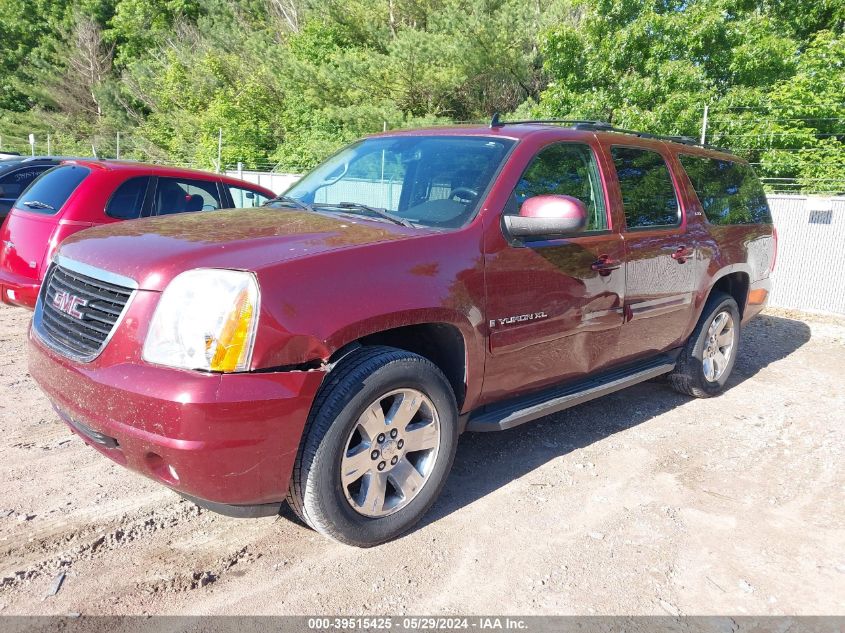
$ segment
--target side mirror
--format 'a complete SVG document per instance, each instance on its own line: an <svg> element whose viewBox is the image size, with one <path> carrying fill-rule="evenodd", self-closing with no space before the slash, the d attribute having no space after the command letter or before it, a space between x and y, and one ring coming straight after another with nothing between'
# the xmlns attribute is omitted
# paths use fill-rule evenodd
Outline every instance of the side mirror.
<svg viewBox="0 0 845 633"><path fill-rule="evenodd" d="M587 224L587 209L585 204L580 200L574 197L565 195L542 195L529 198L522 204L519 215L503 215L504 228L510 236L524 238L558 237L582 231Z"/></svg>

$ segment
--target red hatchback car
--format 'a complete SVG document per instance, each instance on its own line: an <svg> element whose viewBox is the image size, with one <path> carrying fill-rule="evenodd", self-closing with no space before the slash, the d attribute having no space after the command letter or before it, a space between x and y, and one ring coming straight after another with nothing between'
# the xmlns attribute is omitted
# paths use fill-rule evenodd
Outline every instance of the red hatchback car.
<svg viewBox="0 0 845 633"><path fill-rule="evenodd" d="M46 270L58 245L70 235L90 227L143 217L197 211L260 206L275 195L270 190L235 178L201 171L129 162L86 160L74 160L65 162L42 175L21 194L3 226L0 236L0 300L9 304L33 308Z"/></svg>

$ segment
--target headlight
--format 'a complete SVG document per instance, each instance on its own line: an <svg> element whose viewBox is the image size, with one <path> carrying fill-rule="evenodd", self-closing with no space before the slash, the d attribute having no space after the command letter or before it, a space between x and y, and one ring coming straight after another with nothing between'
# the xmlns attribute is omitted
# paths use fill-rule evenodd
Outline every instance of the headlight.
<svg viewBox="0 0 845 633"><path fill-rule="evenodd" d="M249 368L258 313L259 292L255 277L249 272L214 269L197 269L182 273L172 280L163 293L155 312L143 349L143 358L146 362L180 368L225 372L243 371Z"/></svg>

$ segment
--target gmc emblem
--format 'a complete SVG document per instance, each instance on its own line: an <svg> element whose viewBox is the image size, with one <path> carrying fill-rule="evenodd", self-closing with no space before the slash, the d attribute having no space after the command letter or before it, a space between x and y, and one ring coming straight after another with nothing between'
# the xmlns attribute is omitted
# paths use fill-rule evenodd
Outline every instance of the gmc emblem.
<svg viewBox="0 0 845 633"><path fill-rule="evenodd" d="M58 291L54 296L52 302L53 307L62 312L67 314L76 319L82 319L84 314L78 309L87 306L87 301L75 295L70 294L65 291Z"/></svg>

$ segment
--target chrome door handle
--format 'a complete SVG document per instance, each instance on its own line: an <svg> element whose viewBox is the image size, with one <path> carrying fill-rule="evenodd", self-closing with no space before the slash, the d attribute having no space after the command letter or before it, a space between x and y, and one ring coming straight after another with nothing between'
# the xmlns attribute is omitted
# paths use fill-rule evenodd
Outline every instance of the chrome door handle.
<svg viewBox="0 0 845 633"><path fill-rule="evenodd" d="M621 268L622 263L620 261L612 259L609 255L601 255L596 261L591 264L591 269L599 273L600 275L605 276L609 275L612 271Z"/></svg>
<svg viewBox="0 0 845 633"><path fill-rule="evenodd" d="M685 263L687 259L693 258L695 251L685 246L679 246L670 256L679 263Z"/></svg>

